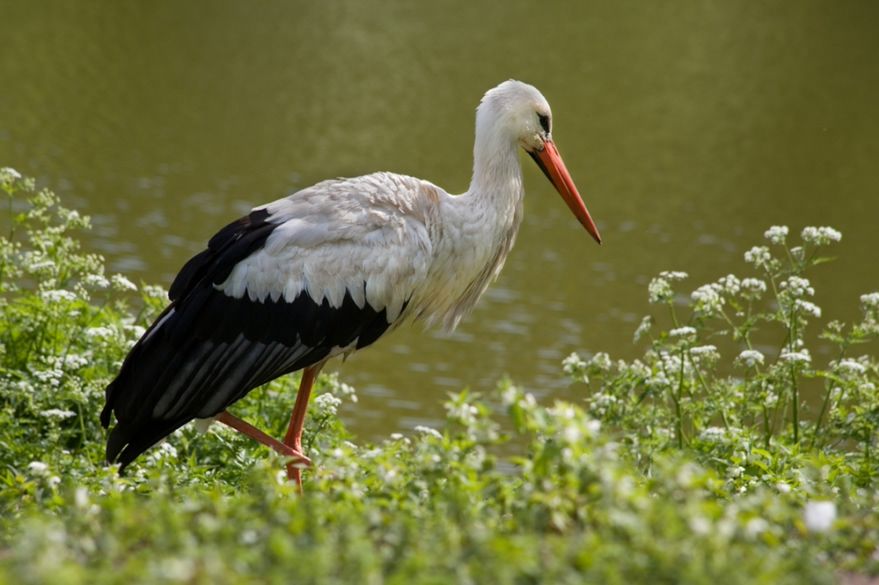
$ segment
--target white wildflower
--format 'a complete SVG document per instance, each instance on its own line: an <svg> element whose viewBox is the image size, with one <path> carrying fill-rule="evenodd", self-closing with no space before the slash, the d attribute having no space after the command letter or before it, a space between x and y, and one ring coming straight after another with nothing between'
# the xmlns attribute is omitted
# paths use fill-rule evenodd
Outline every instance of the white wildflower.
<svg viewBox="0 0 879 585"><path fill-rule="evenodd" d="M390 467L380 466L378 469L378 474L383 484L393 484L399 478L399 474L396 468Z"/></svg>
<svg viewBox="0 0 879 585"><path fill-rule="evenodd" d="M715 361L719 359L720 355L715 345L704 345L691 348L690 353L691 357L698 360Z"/></svg>
<svg viewBox="0 0 879 585"><path fill-rule="evenodd" d="M775 487L780 493L784 493L785 494L790 493L792 489L790 485L791 484L789 484L785 482L778 482Z"/></svg>
<svg viewBox="0 0 879 585"><path fill-rule="evenodd" d="M860 301L865 309L873 308L875 309L879 309L879 292L871 292L873 293L865 294L860 296Z"/></svg>
<svg viewBox="0 0 879 585"><path fill-rule="evenodd" d="M689 520L689 526L692 532L699 535L708 535L711 530L711 524L709 520L702 516L695 516Z"/></svg>
<svg viewBox="0 0 879 585"><path fill-rule="evenodd" d="M699 437L702 441L709 442L719 442L723 440L726 435L726 432L724 428L715 426L705 428L700 434Z"/></svg>
<svg viewBox="0 0 879 585"><path fill-rule="evenodd" d="M734 274L730 274L718 280L717 285L720 290L730 295L734 295L738 293L741 287L741 281Z"/></svg>
<svg viewBox="0 0 879 585"><path fill-rule="evenodd" d="M650 303L656 303L665 302L671 299L674 293L668 280L661 277L654 277L648 285L648 299Z"/></svg>
<svg viewBox="0 0 879 585"><path fill-rule="evenodd" d="M743 296L749 299L756 300L762 297L763 293L766 293L767 287L765 281L755 278L746 278L741 281L741 288Z"/></svg>
<svg viewBox="0 0 879 585"><path fill-rule="evenodd" d="M780 360L786 362L793 364L798 364L809 365L811 362L811 357L809 352L806 348L798 351L794 351L784 350L780 356Z"/></svg>
<svg viewBox="0 0 879 585"><path fill-rule="evenodd" d="M77 508L84 509L88 506L90 502L88 489L84 487L80 486L75 490L74 501Z"/></svg>
<svg viewBox="0 0 879 585"><path fill-rule="evenodd" d="M155 463L166 458L175 458L179 455L176 449L169 441L163 441L148 453L147 459L152 462Z"/></svg>
<svg viewBox="0 0 879 585"><path fill-rule="evenodd" d="M576 411L572 405L564 402L558 401L551 407L547 409L548 413L555 417L565 420L574 420L576 417Z"/></svg>
<svg viewBox="0 0 879 585"><path fill-rule="evenodd" d="M763 403L766 408L774 408L778 403L779 398L777 393L773 391L769 390L766 394Z"/></svg>
<svg viewBox="0 0 879 585"><path fill-rule="evenodd" d="M563 371L570 376L580 373L586 366L586 361L585 363L575 351L562 361Z"/></svg>
<svg viewBox="0 0 879 585"><path fill-rule="evenodd" d="M96 289L104 289L110 286L110 282L107 278L102 275L98 274L87 274L83 279L83 284L88 287Z"/></svg>
<svg viewBox="0 0 879 585"><path fill-rule="evenodd" d="M251 529L247 529L241 532L240 539L241 544L248 546L253 545L257 543L259 539L259 535L255 530Z"/></svg>
<svg viewBox="0 0 879 585"><path fill-rule="evenodd" d="M839 369L850 373L857 374L862 374L866 372L866 367L861 363L853 359L843 359L835 366Z"/></svg>
<svg viewBox="0 0 879 585"><path fill-rule="evenodd" d="M772 226L764 233L764 237L769 240L773 244L784 244L786 238L789 232L788 226Z"/></svg>
<svg viewBox="0 0 879 585"><path fill-rule="evenodd" d="M761 365L763 365L765 358L761 352L756 350L748 349L741 352L735 361L750 368Z"/></svg>
<svg viewBox="0 0 879 585"><path fill-rule="evenodd" d="M331 393L325 393L316 397L314 403L320 413L327 415L336 415L338 408L342 403L341 399Z"/></svg>
<svg viewBox="0 0 879 585"><path fill-rule="evenodd" d="M688 273L681 271L664 271L660 273L660 277L670 282L681 281L689 277Z"/></svg>
<svg viewBox="0 0 879 585"><path fill-rule="evenodd" d="M832 527L837 515L836 504L831 501L811 501L806 503L803 512L803 520L808 531L815 533L824 533L829 531Z"/></svg>
<svg viewBox="0 0 879 585"><path fill-rule="evenodd" d="M49 467L46 463L39 461L33 461L28 464L28 470L32 475L37 476L44 476L48 474Z"/></svg>
<svg viewBox="0 0 879 585"><path fill-rule="evenodd" d="M676 353L672 354L666 351L662 351L660 354L664 370L668 372L679 372L683 365L684 371L689 371L690 365L686 359L682 361L680 355Z"/></svg>
<svg viewBox="0 0 879 585"><path fill-rule="evenodd" d="M799 298L807 295L810 296L814 296L814 289L811 285L809 280L805 278L797 276L791 276L786 280L780 283L780 288L794 298Z"/></svg>
<svg viewBox="0 0 879 585"><path fill-rule="evenodd" d="M691 293L691 298L695 303L694 309L698 314L705 315L711 315L719 312L724 304L724 300L719 293L719 286L709 284L700 287Z"/></svg>
<svg viewBox="0 0 879 585"><path fill-rule="evenodd" d="M31 273L36 274L52 275L56 271L57 267L53 259L44 257L43 253L35 252L26 252L22 261L22 265L25 270Z"/></svg>
<svg viewBox="0 0 879 585"><path fill-rule="evenodd" d="M589 402L590 408L594 410L600 415L606 414L608 410L618 403L617 397L611 394L601 392L597 392L591 396Z"/></svg>
<svg viewBox="0 0 879 585"><path fill-rule="evenodd" d="M41 416L52 419L53 418L57 419L62 420L76 416L74 412L68 410L56 409L50 409L39 412Z"/></svg>
<svg viewBox="0 0 879 585"><path fill-rule="evenodd" d="M431 427L423 425L418 425L414 427L415 431L423 434L431 436L435 438L442 439L443 437L441 433L437 430Z"/></svg>
<svg viewBox="0 0 879 585"><path fill-rule="evenodd" d="M813 303L808 301L797 299L795 302L795 306L798 310L811 316L817 318L821 317L822 312L820 307Z"/></svg>
<svg viewBox="0 0 879 585"><path fill-rule="evenodd" d="M769 528L769 523L764 518L754 517L748 521L745 527L745 532L749 538L755 538L764 532Z"/></svg>
<svg viewBox="0 0 879 585"><path fill-rule="evenodd" d="M623 374L627 373L638 378L646 378L650 376L651 372L650 368L638 359L634 359L630 364L622 360L618 360L616 368Z"/></svg>
<svg viewBox="0 0 879 585"><path fill-rule="evenodd" d="M804 242L815 245L826 245L833 242L839 242L843 235L837 230L829 226L817 227L809 226L802 229L801 236Z"/></svg>
<svg viewBox="0 0 879 585"><path fill-rule="evenodd" d="M501 401L504 407L507 408L517 403L520 397L520 393L517 387L510 385L503 389L501 396Z"/></svg>
<svg viewBox="0 0 879 585"><path fill-rule="evenodd" d="M65 369L70 370L76 370L87 366L90 362L88 358L82 355L76 354L69 354L63 358L63 365Z"/></svg>
<svg viewBox="0 0 879 585"><path fill-rule="evenodd" d="M762 267L768 267L769 262L771 259L771 255L768 248L764 246L755 246L745 252L744 257L745 261L759 268Z"/></svg>
<svg viewBox="0 0 879 585"><path fill-rule="evenodd" d="M164 301L167 300L167 293L163 287L156 285L144 285L142 291L145 296L162 300Z"/></svg>
<svg viewBox="0 0 879 585"><path fill-rule="evenodd" d="M52 303L65 302L70 302L75 301L77 297L73 292L65 290L45 290L40 292L40 296L44 301Z"/></svg>
<svg viewBox="0 0 879 585"><path fill-rule="evenodd" d="M576 444L581 440L583 435L581 427L574 422L568 422L564 427L561 434L565 441L570 444Z"/></svg>
<svg viewBox="0 0 879 585"><path fill-rule="evenodd" d="M50 386L59 387L64 374L60 369L49 369L47 370L39 370L34 372L34 376L41 382L49 384Z"/></svg>
<svg viewBox="0 0 879 585"><path fill-rule="evenodd" d="M18 180L22 178L22 176L16 169L9 167L2 167L0 170L0 180L5 181L3 182Z"/></svg>
<svg viewBox="0 0 879 585"><path fill-rule="evenodd" d="M660 371L646 379L646 385L651 388L657 388L661 389L670 385L670 381L664 372Z"/></svg>
<svg viewBox="0 0 879 585"><path fill-rule="evenodd" d="M669 337L686 337L695 336L697 332L696 329L690 326L685 326L676 328L669 331Z"/></svg>
<svg viewBox="0 0 879 585"><path fill-rule="evenodd" d="M113 274L110 280L113 289L119 291L137 291L137 286L125 277L120 274Z"/></svg>
<svg viewBox="0 0 879 585"><path fill-rule="evenodd" d="M745 468L741 466L735 465L730 465L726 471L728 478L734 479L742 476L745 472Z"/></svg>
<svg viewBox="0 0 879 585"><path fill-rule="evenodd" d="M143 336L146 330L143 326L139 325L125 325L124 330L131 333L132 337L139 338Z"/></svg>
<svg viewBox="0 0 879 585"><path fill-rule="evenodd" d="M347 397L353 402L357 402L356 390L353 386L343 382L339 382L337 386L334 389L334 391L342 396Z"/></svg>
<svg viewBox="0 0 879 585"><path fill-rule="evenodd" d="M604 352L597 353L590 359L588 364L589 366L601 371L609 371L612 367L612 362L608 354Z"/></svg>
<svg viewBox="0 0 879 585"><path fill-rule="evenodd" d="M653 322L653 318L649 315L644 317L636 330L634 334L634 341L637 341L646 334L648 333L652 326Z"/></svg>
<svg viewBox="0 0 879 585"><path fill-rule="evenodd" d="M101 327L92 327L85 330L85 336L90 339L100 339L113 337L115 333L113 329L110 327L99 326Z"/></svg>

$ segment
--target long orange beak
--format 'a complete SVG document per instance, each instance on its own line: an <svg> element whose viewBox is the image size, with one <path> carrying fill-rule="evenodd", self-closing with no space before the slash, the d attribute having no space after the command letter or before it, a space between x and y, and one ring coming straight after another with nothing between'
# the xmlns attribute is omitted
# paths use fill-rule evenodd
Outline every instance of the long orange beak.
<svg viewBox="0 0 879 585"><path fill-rule="evenodd" d="M595 240L600 244L601 237L558 151L552 140L546 140L545 145L542 150L529 153L562 197L575 216Z"/></svg>

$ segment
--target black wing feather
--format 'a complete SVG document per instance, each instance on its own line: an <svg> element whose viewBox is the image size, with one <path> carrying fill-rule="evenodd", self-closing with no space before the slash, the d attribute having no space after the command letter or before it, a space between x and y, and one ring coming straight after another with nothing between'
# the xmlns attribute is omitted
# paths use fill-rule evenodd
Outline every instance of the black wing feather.
<svg viewBox="0 0 879 585"><path fill-rule="evenodd" d="M122 469L156 442L193 419L215 416L258 386L287 373L322 362L336 348L353 345L360 349L374 342L389 326L385 309L376 312L368 303L359 308L347 291L341 306L333 309L325 298L319 305L304 291L292 302L268 299L232 298L212 286L226 280L236 264L261 248L279 223L272 223L268 211L258 210L224 227L209 241L208 248L188 261L175 279L168 293L172 302L131 350L114 381L108 386L101 421L106 429L113 413L117 421L107 440L107 460L120 462Z"/></svg>

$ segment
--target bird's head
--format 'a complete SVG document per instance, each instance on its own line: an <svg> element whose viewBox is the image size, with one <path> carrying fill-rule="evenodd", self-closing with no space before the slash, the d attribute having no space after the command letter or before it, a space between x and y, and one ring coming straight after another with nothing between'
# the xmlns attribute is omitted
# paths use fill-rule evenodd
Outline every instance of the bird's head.
<svg viewBox="0 0 879 585"><path fill-rule="evenodd" d="M552 139L552 114L549 104L543 95L534 86L515 80L508 80L485 93L477 112L477 134L490 128L501 138L519 144L534 160L562 197L577 219L597 242L601 244L601 237Z"/></svg>

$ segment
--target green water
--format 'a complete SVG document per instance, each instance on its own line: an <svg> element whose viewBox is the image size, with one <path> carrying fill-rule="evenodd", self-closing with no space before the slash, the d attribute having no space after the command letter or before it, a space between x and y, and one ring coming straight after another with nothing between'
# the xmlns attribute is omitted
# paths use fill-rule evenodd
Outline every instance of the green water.
<svg viewBox="0 0 879 585"><path fill-rule="evenodd" d="M389 170L423 177L459 193L469 182L474 109L484 91L510 76L538 85L553 106L555 139L605 239L596 247L529 159L523 157L528 192L525 223L501 278L452 338L404 329L337 367L360 392L360 404L343 412L357 434L371 438L438 419L446 392L466 386L485 392L505 373L535 393L577 399L584 389L566 383L558 363L572 351L635 355L631 334L647 308L645 285L661 269L687 269L692 287L729 272L743 272L741 254L771 224L831 224L845 233L836 264L824 266L815 283L825 316L854 318L858 293L879 289L879 2L735 2L418 2L15 2L0 0L0 163L34 176L95 219L87 244L107 256L113 270L167 286L177 269L223 224L249 208L325 178Z"/></svg>

